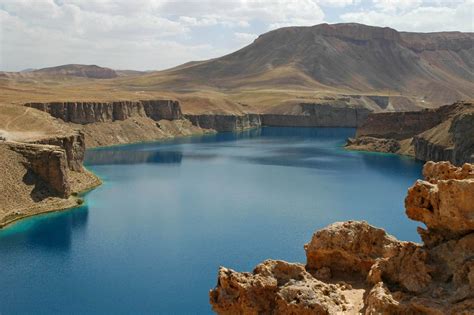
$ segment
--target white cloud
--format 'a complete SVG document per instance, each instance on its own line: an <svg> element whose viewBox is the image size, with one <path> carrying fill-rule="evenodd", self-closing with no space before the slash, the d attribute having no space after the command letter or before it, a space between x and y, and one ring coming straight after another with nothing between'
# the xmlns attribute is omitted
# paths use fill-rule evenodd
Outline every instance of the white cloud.
<svg viewBox="0 0 474 315"><path fill-rule="evenodd" d="M390 12L399 10L404 11L414 9L418 7L422 4L422 0L372 0L375 8L380 9L385 12Z"/></svg>
<svg viewBox="0 0 474 315"><path fill-rule="evenodd" d="M387 26L408 31L473 30L473 0L273 0L64 0L0 0L0 70L19 70L23 68L48 66L63 63L93 63L118 68L152 69L169 67L191 60L210 58L233 51L251 42L259 34L278 27L320 24L329 18L330 22L358 22L372 25Z"/></svg>
<svg viewBox="0 0 474 315"><path fill-rule="evenodd" d="M246 45L252 43L258 36L259 35L249 33L237 32L233 34L236 38L239 44L244 45Z"/></svg>
<svg viewBox="0 0 474 315"><path fill-rule="evenodd" d="M342 14L341 19L345 22L357 22L365 24L380 26L388 26L403 31L425 32L442 31L465 31L470 32L474 31L473 20L474 4L471 0L467 0L454 7L434 6L421 6L409 11L400 11L396 13L390 12L372 10Z"/></svg>
<svg viewBox="0 0 474 315"><path fill-rule="evenodd" d="M361 0L317 0L317 3L323 6L336 7L343 7L352 5L359 4Z"/></svg>

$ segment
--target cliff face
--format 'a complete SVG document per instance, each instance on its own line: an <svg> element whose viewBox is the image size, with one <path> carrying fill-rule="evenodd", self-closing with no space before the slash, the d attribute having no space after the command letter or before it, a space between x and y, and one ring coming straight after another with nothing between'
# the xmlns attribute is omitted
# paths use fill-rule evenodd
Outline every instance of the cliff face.
<svg viewBox="0 0 474 315"><path fill-rule="evenodd" d="M292 109L287 112L283 111L282 113L266 113L261 115L262 125L269 126L280 126L303 127L355 127L359 126L364 122L371 111L365 108L345 106L343 107L326 104L313 104L303 103L296 106L296 110Z"/></svg>
<svg viewBox="0 0 474 315"><path fill-rule="evenodd" d="M206 129L212 129L220 132L231 131L239 131L252 128L259 127L262 125L260 115L256 114L192 114L188 114L184 116L193 123L192 124L198 127Z"/></svg>
<svg viewBox="0 0 474 315"><path fill-rule="evenodd" d="M69 197L71 190L69 182L68 169L66 155L65 151L58 146L50 145L43 145L20 143L9 143L8 145L9 149L19 153L25 157L26 161L26 167L36 174L60 196L63 197Z"/></svg>
<svg viewBox="0 0 474 315"><path fill-rule="evenodd" d="M86 124L102 122L122 121L132 117L148 117L156 121L163 119L171 120L183 118L178 101L164 100L147 100L145 101L127 101L105 102L62 102L40 103L28 103L24 106L32 107L48 113L54 117L62 120L66 122L81 124Z"/></svg>
<svg viewBox="0 0 474 315"><path fill-rule="evenodd" d="M375 113L369 115L366 121L357 130L356 139L349 139L346 147L350 149L386 152L401 153L402 143L410 142L413 149L413 155L418 159L426 161L430 160L439 161L450 161L456 165L461 165L466 162L472 162L474 153L474 104L470 102L458 102L451 105L447 105L436 109L413 112Z"/></svg>
<svg viewBox="0 0 474 315"><path fill-rule="evenodd" d="M448 118L450 114L456 110L457 105L448 105L435 109L429 109L420 111L398 112L373 113L369 115L363 124L357 129L356 136L359 137L367 136L381 138L404 139L412 137L436 126Z"/></svg>
<svg viewBox="0 0 474 315"><path fill-rule="evenodd" d="M268 112L258 114L254 113L238 114L186 114L185 117L198 127L220 131L236 131L263 126L302 127L357 127L363 123L371 111L367 108L350 106L346 104L337 106L323 103L318 104L308 103L302 103L298 104L291 104L272 109Z"/></svg>
<svg viewBox="0 0 474 315"><path fill-rule="evenodd" d="M353 221L336 223L316 232L305 248L307 259L306 265L269 260L257 266L252 273L241 273L223 267L219 269L217 286L210 292L210 303L217 314L258 314L262 313L275 314L361 314L471 314L474 310L474 165L466 164L460 169L447 162L441 163L428 162L423 171L426 180L419 180L409 190L405 201L406 213L412 219L423 222L427 228L418 228L424 244L399 241L385 232L366 223Z"/></svg>
<svg viewBox="0 0 474 315"><path fill-rule="evenodd" d="M34 141L33 143L39 144L43 144L56 146L61 148L65 151L66 165L70 170L78 172L83 172L83 162L85 155L85 144L84 133L80 132L75 132L69 135L63 136L52 137Z"/></svg>

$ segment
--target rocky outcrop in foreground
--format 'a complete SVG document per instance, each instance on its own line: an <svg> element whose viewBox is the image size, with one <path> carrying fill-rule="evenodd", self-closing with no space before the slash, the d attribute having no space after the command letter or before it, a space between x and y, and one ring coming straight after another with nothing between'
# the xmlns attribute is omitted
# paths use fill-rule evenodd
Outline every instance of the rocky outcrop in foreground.
<svg viewBox="0 0 474 315"><path fill-rule="evenodd" d="M252 273L235 271L223 267L219 269L217 286L210 292L210 302L214 311L220 314L390 314L472 314L474 310L474 164L465 164L461 169L446 162L439 163L427 162L422 170L426 180L418 180L409 190L405 202L406 212L410 218L424 223L427 227L418 229L424 244L399 241L382 230L363 222L352 221L335 223L315 233L305 248L307 259L306 265L268 260L257 266Z"/></svg>
<svg viewBox="0 0 474 315"><path fill-rule="evenodd" d="M451 105L443 106L437 109L407 112L373 113L368 116L364 124L358 128L355 139L349 139L346 145L347 149L407 154L413 155L418 159L426 161L430 160L439 161L447 160L456 165L461 165L466 162L470 163L474 162L474 104L470 102L458 102Z"/></svg>

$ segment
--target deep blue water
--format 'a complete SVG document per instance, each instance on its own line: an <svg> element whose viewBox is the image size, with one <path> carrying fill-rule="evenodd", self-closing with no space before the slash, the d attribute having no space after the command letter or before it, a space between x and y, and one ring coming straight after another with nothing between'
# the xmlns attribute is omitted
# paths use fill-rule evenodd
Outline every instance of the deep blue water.
<svg viewBox="0 0 474 315"><path fill-rule="evenodd" d="M421 175L421 163L393 155L345 151L341 146L346 138L354 133L353 129L265 128L239 134L229 133L183 139L169 142L122 146L88 151L87 166L104 179L104 185L87 194L85 206L73 210L26 219L0 232L0 314L103 313L209 313L208 290L214 286L219 265L249 271L258 263L268 258L305 262L303 244L309 241L313 232L335 221L350 220L365 220L388 231L403 240L418 240L415 228L417 224L408 220L404 213L403 201L408 187Z"/></svg>

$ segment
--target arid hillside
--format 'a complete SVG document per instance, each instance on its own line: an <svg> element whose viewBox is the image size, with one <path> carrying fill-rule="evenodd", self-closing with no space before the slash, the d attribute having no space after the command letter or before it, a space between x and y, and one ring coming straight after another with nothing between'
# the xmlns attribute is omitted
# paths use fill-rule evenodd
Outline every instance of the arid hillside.
<svg viewBox="0 0 474 315"><path fill-rule="evenodd" d="M199 83L205 86L230 89L246 87L276 87L281 86L322 90L344 90L357 92L386 93L392 92L437 105L455 100L473 96L474 60L473 33L448 32L438 33L407 33L388 28L373 27L359 24L322 24L311 27L290 27L278 29L262 35L250 45L232 54L212 60L192 64L149 76L158 78L164 75L168 76L168 80L160 84L173 90L173 86L190 87Z"/></svg>
<svg viewBox="0 0 474 315"><path fill-rule="evenodd" d="M21 104L34 101L110 101L166 98L179 100L185 113L231 113L280 111L284 108L291 112L293 106L303 103L330 104L334 103L365 107L376 112L385 111L415 110L438 106L474 97L474 34L457 32L427 33L406 33L387 28L374 27L358 24L323 24L310 27L290 27L278 29L262 35L251 44L229 55L206 61L190 62L168 70L151 72L127 71L117 71L96 66L68 65L19 73L0 73L0 102Z"/></svg>

